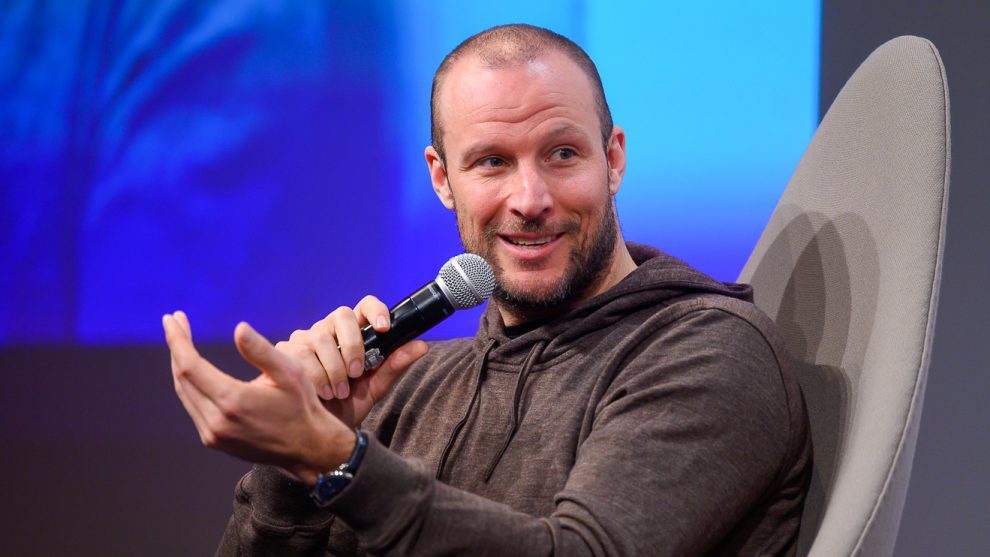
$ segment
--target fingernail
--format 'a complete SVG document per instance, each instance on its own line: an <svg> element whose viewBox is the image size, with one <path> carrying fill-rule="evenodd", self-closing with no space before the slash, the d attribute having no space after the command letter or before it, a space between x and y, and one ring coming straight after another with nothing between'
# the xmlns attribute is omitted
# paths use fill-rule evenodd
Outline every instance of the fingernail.
<svg viewBox="0 0 990 557"><path fill-rule="evenodd" d="M342 382L337 385L337 398L342 399L346 399L349 395L349 387L347 382Z"/></svg>
<svg viewBox="0 0 990 557"><path fill-rule="evenodd" d="M356 360L350 364L348 373L350 377L355 378L360 377L363 372L363 363Z"/></svg>
<svg viewBox="0 0 990 557"><path fill-rule="evenodd" d="M330 385L325 385L322 389L322 396L325 400L329 400L334 398L334 394L332 389Z"/></svg>
<svg viewBox="0 0 990 557"><path fill-rule="evenodd" d="M380 328L379 329L383 328L388 327L389 322L387 318L384 316L379 316L376 321L376 328Z"/></svg>

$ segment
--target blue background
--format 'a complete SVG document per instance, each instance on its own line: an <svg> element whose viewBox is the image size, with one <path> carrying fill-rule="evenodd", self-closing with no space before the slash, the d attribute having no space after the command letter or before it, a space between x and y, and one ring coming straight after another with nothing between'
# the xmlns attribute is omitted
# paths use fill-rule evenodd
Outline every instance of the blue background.
<svg viewBox="0 0 990 557"><path fill-rule="evenodd" d="M655 245L726 281L739 272L816 126L818 118L820 2L619 3L602 1L508 2L476 7L459 2L112 2L7 2L0 12L0 314L0 345L161 343L160 315L181 307L190 314L198 340L227 342L236 321L247 320L275 339L371 292L391 304L433 277L443 261L461 251L452 215L433 197L422 153L429 140L429 92L431 76L445 53L469 35L494 24L521 21L548 27L579 42L598 64L615 119L627 132L629 168L617 201L625 238ZM479 311L463 312L430 334L435 337L473 334Z"/></svg>

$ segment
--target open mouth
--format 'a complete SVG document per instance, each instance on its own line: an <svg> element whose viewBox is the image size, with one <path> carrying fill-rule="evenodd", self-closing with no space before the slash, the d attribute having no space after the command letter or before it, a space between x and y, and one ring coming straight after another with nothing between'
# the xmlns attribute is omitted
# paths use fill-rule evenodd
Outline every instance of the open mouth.
<svg viewBox="0 0 990 557"><path fill-rule="evenodd" d="M524 238L503 236L503 239L514 245L522 247L539 247L548 244L557 238L557 235L548 235L544 236L531 238Z"/></svg>

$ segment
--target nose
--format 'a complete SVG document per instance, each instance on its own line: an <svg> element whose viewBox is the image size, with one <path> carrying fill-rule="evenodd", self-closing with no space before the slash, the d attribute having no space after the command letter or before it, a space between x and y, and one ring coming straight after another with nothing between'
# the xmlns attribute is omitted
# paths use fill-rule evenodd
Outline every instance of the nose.
<svg viewBox="0 0 990 557"><path fill-rule="evenodd" d="M521 164L515 182L510 186L512 190L509 194L507 206L509 211L527 221L538 220L551 211L553 204L553 200L549 186L537 168L526 164Z"/></svg>

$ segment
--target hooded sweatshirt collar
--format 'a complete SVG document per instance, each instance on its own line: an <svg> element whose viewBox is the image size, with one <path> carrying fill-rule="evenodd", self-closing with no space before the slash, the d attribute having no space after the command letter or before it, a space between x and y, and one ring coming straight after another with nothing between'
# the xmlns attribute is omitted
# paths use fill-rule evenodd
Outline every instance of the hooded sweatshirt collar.
<svg viewBox="0 0 990 557"><path fill-rule="evenodd" d="M744 284L720 282L691 267L682 261L650 246L627 242L627 247L637 265L636 269L611 288L583 302L566 313L552 319L540 327L514 338L506 336L504 323L496 305L490 302L482 316L474 344L478 352L488 346L488 363L502 363L519 368L537 343L545 345L541 351L540 362L532 362L536 370L566 355L578 339L600 329L607 327L631 313L645 307L655 308L659 305L672 302L684 296L702 294L717 294L752 302L752 288Z"/></svg>

